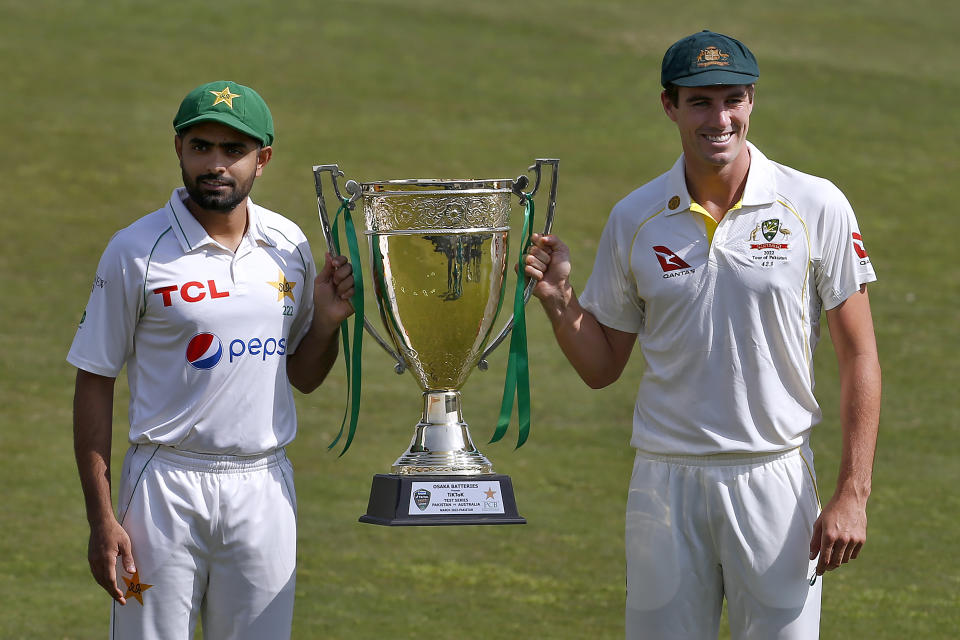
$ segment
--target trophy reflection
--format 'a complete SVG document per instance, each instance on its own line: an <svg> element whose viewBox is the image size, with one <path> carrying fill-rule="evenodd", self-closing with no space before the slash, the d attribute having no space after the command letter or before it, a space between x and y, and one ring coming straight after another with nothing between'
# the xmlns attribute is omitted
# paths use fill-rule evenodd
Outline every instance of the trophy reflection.
<svg viewBox="0 0 960 640"><path fill-rule="evenodd" d="M366 330L394 359L397 373L409 370L421 388L424 408L408 449L392 464L391 473L374 476L367 513L359 520L382 525L521 524L526 521L518 514L510 477L494 472L492 463L475 447L462 414L460 391L475 366L486 368L486 356L502 342L513 326L512 316L494 340L494 324L503 305L507 276L514 271L509 256L511 197L532 198L539 187L543 164L553 167L544 234L550 231L555 207L558 160L538 160L531 168L537 178L532 192L524 193L530 179L458 180L413 179L344 184L349 197L342 196L337 178L343 176L336 164L314 167L321 221L328 245L333 246L321 185L323 172L329 172L337 198L348 207L359 201L365 222L370 258L369 273L387 341L366 321Z"/></svg>

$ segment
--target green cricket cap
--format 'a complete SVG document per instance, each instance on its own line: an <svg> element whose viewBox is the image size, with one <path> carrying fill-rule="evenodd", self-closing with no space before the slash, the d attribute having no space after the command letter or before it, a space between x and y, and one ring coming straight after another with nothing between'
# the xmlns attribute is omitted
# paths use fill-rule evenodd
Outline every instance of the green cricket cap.
<svg viewBox="0 0 960 640"><path fill-rule="evenodd" d="M262 97L253 89L231 81L217 81L204 84L192 90L183 100L173 122L174 129L178 134L184 129L200 122L211 121L224 124L261 141L264 146L270 146L274 139L274 129L273 120L269 109Z"/></svg>
<svg viewBox="0 0 960 640"><path fill-rule="evenodd" d="M759 71L756 59L750 50L739 41L731 37L710 31L705 30L686 37L673 44L666 52L662 61L661 76L661 84L664 88L669 84L691 87L696 86L753 84L759 78Z"/></svg>

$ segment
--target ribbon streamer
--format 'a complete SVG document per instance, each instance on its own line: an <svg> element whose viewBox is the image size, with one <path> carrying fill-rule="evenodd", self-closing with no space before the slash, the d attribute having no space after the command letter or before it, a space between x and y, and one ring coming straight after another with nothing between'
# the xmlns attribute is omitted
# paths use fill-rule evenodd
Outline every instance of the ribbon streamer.
<svg viewBox="0 0 960 640"><path fill-rule="evenodd" d="M534 212L534 203L531 194L524 194L526 202L523 227L521 233L522 243L517 265L517 283L514 299L514 321L510 343L508 365L500 414L495 432L490 442L497 442L505 435L512 415L515 395L517 402L518 430L517 448L521 447L528 438L530 426L530 399L529 374L524 294L526 287L526 277L524 272L523 257L529 248L532 232L530 227Z"/></svg>
<svg viewBox="0 0 960 640"><path fill-rule="evenodd" d="M355 435L359 412L361 393L361 362L364 319L364 298L362 276L360 267L361 261L355 228L350 212L350 200L344 197L334 219L332 233L333 247L337 254L341 254L339 236L339 221L342 213L349 252L349 261L353 265L354 287L355 291L350 301L354 309L353 322L353 334L352 349L349 328L349 319L344 319L341 324L341 334L347 377L347 401L343 419L337 437L328 445L328 450L333 449L343 435L345 426L348 430L345 444L339 456L345 454L352 442Z"/></svg>

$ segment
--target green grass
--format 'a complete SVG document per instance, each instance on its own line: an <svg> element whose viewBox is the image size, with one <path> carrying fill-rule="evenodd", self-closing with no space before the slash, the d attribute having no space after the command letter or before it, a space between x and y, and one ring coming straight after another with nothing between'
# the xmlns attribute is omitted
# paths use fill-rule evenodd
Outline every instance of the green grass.
<svg viewBox="0 0 960 640"><path fill-rule="evenodd" d="M101 251L114 231L161 205L179 182L170 122L181 96L200 82L223 77L255 86L270 103L278 127L274 159L254 191L255 200L298 221L321 252L310 165L337 162L354 179L516 176L537 156L562 159L556 230L572 245L575 286L585 283L607 211L622 195L668 168L680 151L676 134L657 102L659 62L665 47L683 35L708 27L740 37L756 52L762 68L750 138L771 158L835 181L856 208L880 281L870 289L884 374L884 405L867 544L859 560L825 580L822 638L954 638L960 625L958 374L960 274L951 257L958 226L950 195L958 168L956 30L960 9L946 0L901 4L873 1L785 3L746 1L727 6L700 1L666 5L605 1L455 2L435 0L192 3L183 2L0 0L0 49L5 65L0 114L3 130L1 252L0 494L0 638L101 638L109 605L86 569L86 526L71 448L72 369L64 360ZM364 354L365 396L358 439L342 459L325 451L341 416L345 391L341 368L312 396L297 396L302 431L289 452L296 466L300 509L299 568L294 636L298 638L622 638L623 584L623 510L632 455L628 444L633 397L643 366L637 357L613 388L589 392L566 365L538 308L529 313L534 419L531 441L515 452L509 442L481 447L500 472L511 474L526 527L390 529L359 524L373 473L384 472L407 444L419 413L419 395L412 378L393 375L386 356L371 348ZM817 356L818 391L826 417L813 436L821 487L829 496L835 481L839 442L836 363L826 340ZM505 359L502 351L464 387L465 412L477 442L486 442L497 416ZM124 381L116 409L115 460L124 452Z"/></svg>

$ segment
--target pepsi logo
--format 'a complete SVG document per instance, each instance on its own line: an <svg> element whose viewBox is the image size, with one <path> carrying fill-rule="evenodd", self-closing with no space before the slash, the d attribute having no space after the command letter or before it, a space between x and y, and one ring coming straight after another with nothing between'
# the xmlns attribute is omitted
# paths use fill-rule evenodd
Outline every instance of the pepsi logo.
<svg viewBox="0 0 960 640"><path fill-rule="evenodd" d="M220 362L223 352L223 348L221 340L215 335L211 333L199 333L189 341L186 352L186 358L188 363L196 369L205 370L213 368Z"/></svg>

